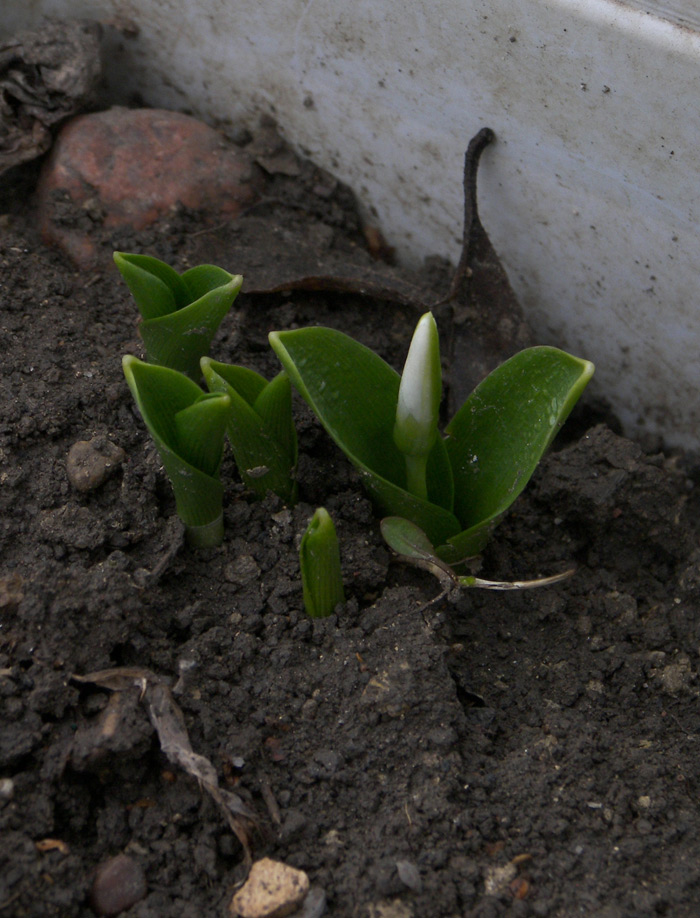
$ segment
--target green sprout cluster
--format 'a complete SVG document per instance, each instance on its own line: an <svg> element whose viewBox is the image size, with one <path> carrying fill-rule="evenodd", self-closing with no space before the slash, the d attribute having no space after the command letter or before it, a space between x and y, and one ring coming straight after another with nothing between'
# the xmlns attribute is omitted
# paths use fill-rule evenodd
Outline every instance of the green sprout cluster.
<svg viewBox="0 0 700 918"><path fill-rule="evenodd" d="M180 274L157 258L115 252L114 259L135 300L142 317L139 329L146 350L147 363L129 355L123 358L124 373L142 417L154 441L173 488L178 514L185 525L188 542L194 547L214 547L223 541L223 486L219 477L225 434L229 439L243 482L261 498L270 490L292 504L296 499L297 442L291 407L291 385L284 371L270 382L248 368L217 363L208 357L210 342L241 289L243 278L211 265L200 265ZM203 376L209 391L203 391L197 383Z"/></svg>
<svg viewBox="0 0 700 918"><path fill-rule="evenodd" d="M552 347L527 348L505 362L479 384L441 433L438 425L442 386L438 330L431 312L418 321L401 376L370 349L337 330L317 326L269 333L269 342L284 368L271 382L248 368L215 362L207 355L212 338L241 288L242 278L206 264L180 274L153 257L115 253L115 260L144 317L140 327L149 362L124 357L126 379L173 485L178 510L193 546L213 546L223 541L222 485L218 477L226 434L243 482L260 498L271 490L288 503L296 502L297 438L292 416L292 384L332 438L359 471L361 481L382 517L382 536L400 557L429 569L453 585L495 588L523 588L454 574L450 566L480 553L500 519L519 495L593 374L593 364ZM300 560L305 607L311 616L329 615L344 598L337 533L327 510L319 507L301 541ZM209 391L203 391L197 383L203 378Z"/></svg>

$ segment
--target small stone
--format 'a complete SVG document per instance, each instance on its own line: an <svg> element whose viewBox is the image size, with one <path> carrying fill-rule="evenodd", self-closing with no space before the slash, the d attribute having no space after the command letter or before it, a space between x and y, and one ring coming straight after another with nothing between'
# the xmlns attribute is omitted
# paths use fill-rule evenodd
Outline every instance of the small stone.
<svg viewBox="0 0 700 918"><path fill-rule="evenodd" d="M374 707L379 713L393 717L402 717L411 707L416 691L413 671L409 663L404 659L391 664L386 670L375 673L364 688L361 698L361 704Z"/></svg>
<svg viewBox="0 0 700 918"><path fill-rule="evenodd" d="M368 914L369 918L414 918L414 913L410 904L398 898L394 899L386 899L376 902L368 904Z"/></svg>
<svg viewBox="0 0 700 918"><path fill-rule="evenodd" d="M102 437L96 437L89 441L79 441L74 444L69 451L66 462L66 469L69 481L76 490L82 493L86 493L99 487L121 464L125 458L124 450Z"/></svg>
<svg viewBox="0 0 700 918"><path fill-rule="evenodd" d="M484 874L484 890L487 896L498 896L506 889L508 885L517 875L517 867L512 862L502 866L490 866L485 869Z"/></svg>
<svg viewBox="0 0 700 918"><path fill-rule="evenodd" d="M400 860L396 862L396 866L400 880L403 884L414 892L420 893L422 889L422 881L418 869L414 863L406 860Z"/></svg>
<svg viewBox="0 0 700 918"><path fill-rule="evenodd" d="M264 858L253 865L247 880L243 886L234 896L230 905L230 918L280 918L289 914L299 906L307 895L310 885L308 875L304 872L268 858Z"/></svg>
<svg viewBox="0 0 700 918"><path fill-rule="evenodd" d="M260 577L260 569L254 558L249 554L240 554L231 562L226 567L224 571L225 578L228 582L240 587Z"/></svg>
<svg viewBox="0 0 700 918"><path fill-rule="evenodd" d="M680 654L676 663L665 665L658 675L665 691L670 694L676 694L689 687L692 670L690 659L684 654Z"/></svg>
<svg viewBox="0 0 700 918"><path fill-rule="evenodd" d="M265 179L249 154L225 140L219 132L193 117L168 110L115 108L74 118L61 130L40 178L37 190L39 228L45 241L60 248L81 267L88 268L98 259L93 228L99 223L108 228L128 226L142 230L181 205L216 219L233 218L257 199Z"/></svg>
<svg viewBox="0 0 700 918"><path fill-rule="evenodd" d="M292 918L320 918L326 912L326 898L325 891L319 887L311 887L300 908Z"/></svg>
<svg viewBox="0 0 700 918"><path fill-rule="evenodd" d="M90 903L93 910L98 916L115 916L130 908L146 895L147 889L145 874L140 864L128 855L120 854L101 864L97 869L90 892Z"/></svg>

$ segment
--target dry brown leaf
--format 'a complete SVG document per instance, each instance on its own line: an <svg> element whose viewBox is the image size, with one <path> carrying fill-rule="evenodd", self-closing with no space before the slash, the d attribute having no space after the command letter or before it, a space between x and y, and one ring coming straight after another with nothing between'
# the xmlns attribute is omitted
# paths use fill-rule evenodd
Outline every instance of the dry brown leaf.
<svg viewBox="0 0 700 918"><path fill-rule="evenodd" d="M260 828L256 814L238 795L219 786L216 770L206 757L193 751L187 731L183 715L164 680L147 669L124 667L71 677L81 684L93 684L112 691L125 691L130 688L138 689L140 700L144 701L152 724L157 733L162 751L171 763L179 766L197 780L215 801L223 812L230 827L239 840L244 850L247 864L251 864L250 834Z"/></svg>

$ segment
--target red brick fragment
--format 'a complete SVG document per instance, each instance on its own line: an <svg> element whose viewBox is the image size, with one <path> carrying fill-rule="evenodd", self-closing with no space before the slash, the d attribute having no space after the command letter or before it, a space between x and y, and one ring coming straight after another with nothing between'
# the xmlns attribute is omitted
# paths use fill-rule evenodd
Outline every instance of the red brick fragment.
<svg viewBox="0 0 700 918"><path fill-rule="evenodd" d="M62 129L42 173L37 191L40 229L46 242L58 246L80 266L88 267L98 256L94 240L94 220L108 227L130 226L140 230L155 222L178 204L209 214L212 222L235 216L258 199L264 179L261 171L246 152L227 141L220 133L197 119L179 113L155 109L130 109L115 107L106 111L76 117Z"/></svg>

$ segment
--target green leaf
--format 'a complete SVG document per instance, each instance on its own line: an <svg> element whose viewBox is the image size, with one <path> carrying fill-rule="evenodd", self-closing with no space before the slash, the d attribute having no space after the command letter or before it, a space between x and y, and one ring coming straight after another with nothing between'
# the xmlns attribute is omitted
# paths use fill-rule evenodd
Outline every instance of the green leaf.
<svg viewBox="0 0 700 918"><path fill-rule="evenodd" d="M282 371L268 383L255 400L253 407L261 418L267 434L278 447L283 455L292 458L292 465L296 467L297 453L297 445L296 430L293 422L291 382L286 372Z"/></svg>
<svg viewBox="0 0 700 918"><path fill-rule="evenodd" d="M177 431L178 454L190 464L211 476L218 475L223 453L223 441L230 408L230 397L226 394L201 393L198 399L193 404L177 413L174 418Z"/></svg>
<svg viewBox="0 0 700 918"><path fill-rule="evenodd" d="M440 563L440 559L436 555L434 547L425 532L409 520L397 516L382 518L380 525L382 535L389 546L395 553L410 560L423 562Z"/></svg>
<svg viewBox="0 0 700 918"><path fill-rule="evenodd" d="M484 548L488 542L497 524L497 519L478 524L449 538L446 544L438 545L435 552L444 561L454 565L477 556Z"/></svg>
<svg viewBox="0 0 700 918"><path fill-rule="evenodd" d="M125 377L144 421L150 432L172 485L175 496L178 514L186 525L189 542L197 547L220 544L223 538L223 487L218 478L229 400L226 395L209 396L184 375L172 369L144 363L133 356L124 356L123 363ZM200 442L203 435L207 438L206 443Z"/></svg>
<svg viewBox="0 0 700 918"><path fill-rule="evenodd" d="M291 411L291 384L286 374L281 373L269 383L259 374L246 368L228 365L203 357L201 366L209 391L225 393L230 401L226 429L241 477L245 484L261 498L271 491L290 503L296 502L296 482L294 476L297 459L297 439Z"/></svg>
<svg viewBox="0 0 700 918"><path fill-rule="evenodd" d="M457 585L459 581L455 573L437 554L430 540L424 531L412 522L406 519L394 516L381 519L380 526L382 536L390 548L403 560L413 565L428 571L440 580L444 590L447 591Z"/></svg>
<svg viewBox="0 0 700 918"><path fill-rule="evenodd" d="M203 374L207 380L207 372L215 373L228 383L235 391L250 407L254 406L255 401L268 384L267 380L260 374L253 370L246 367L221 363L210 358L203 358L200 363Z"/></svg>
<svg viewBox="0 0 700 918"><path fill-rule="evenodd" d="M324 507L317 509L302 538L300 545L299 556L305 609L310 617L325 617L331 615L338 604L345 601L343 586L339 546L335 527L332 519Z"/></svg>
<svg viewBox="0 0 700 918"><path fill-rule="evenodd" d="M440 556L452 562L479 551L487 539L489 532L527 484L541 458L583 391L594 371L593 364L551 347L535 347L520 352L492 372L475 390L448 425L446 442L455 484L454 510L464 530L439 549Z"/></svg>
<svg viewBox="0 0 700 918"><path fill-rule="evenodd" d="M181 305L186 305L199 299L208 293L220 287L224 287L230 283L233 277L240 277L240 275L233 275L218 266L203 264L187 270L180 276L183 285L187 291L187 297Z"/></svg>
<svg viewBox="0 0 700 918"><path fill-rule="evenodd" d="M452 475L444 442L439 437L429 456L427 473L428 501L415 496L406 491L406 470L404 457L394 443L393 434L399 386L399 375L375 353L341 332L322 326L269 334L270 342L292 381L338 446L357 467L362 481L374 501L382 512L411 519L423 528L435 542L441 542L460 531L459 522L452 512Z"/></svg>
<svg viewBox="0 0 700 918"><path fill-rule="evenodd" d="M208 353L214 335L242 287L242 276L233 275L213 265L199 265L180 274L163 262L150 256L116 253L113 258L133 294L143 319L139 329L150 362L181 371L193 379L199 378L199 359Z"/></svg>
<svg viewBox="0 0 700 918"><path fill-rule="evenodd" d="M181 308L191 301L186 286L177 272L167 264L152 256L115 252L113 258L133 297L143 319L152 319L167 315L177 309Z"/></svg>

